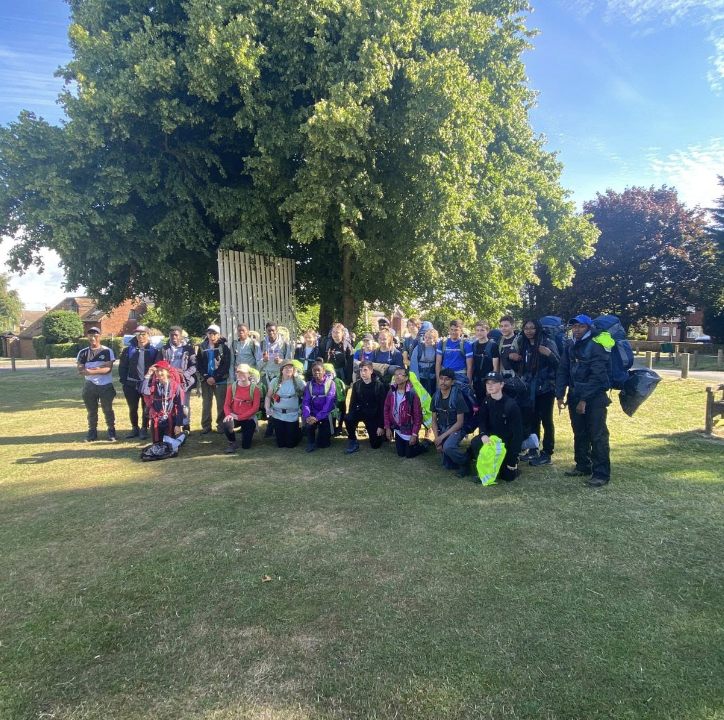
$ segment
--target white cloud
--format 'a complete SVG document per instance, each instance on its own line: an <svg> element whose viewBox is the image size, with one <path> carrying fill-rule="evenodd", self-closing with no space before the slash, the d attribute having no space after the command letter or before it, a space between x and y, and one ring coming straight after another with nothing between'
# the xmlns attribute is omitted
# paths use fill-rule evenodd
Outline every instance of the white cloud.
<svg viewBox="0 0 724 720"><path fill-rule="evenodd" d="M680 199L690 207L697 205L705 208L714 206L716 200L724 194L724 189L718 183L718 175L724 175L724 138L712 138L707 146L695 145L679 150L662 157L658 155L656 149L651 149L648 154L650 165L656 179L655 185L667 184L676 188Z"/></svg>
<svg viewBox="0 0 724 720"><path fill-rule="evenodd" d="M54 251L44 250L40 253L46 270L40 274L36 268L32 268L22 275L12 273L6 265L13 238L3 237L0 246L0 273L7 274L10 278L9 287L18 291L25 308L29 310L43 310L47 306L54 306L70 293L66 292L62 286L65 280L65 275L60 265L60 258ZM81 288L73 295L83 295L85 291Z"/></svg>

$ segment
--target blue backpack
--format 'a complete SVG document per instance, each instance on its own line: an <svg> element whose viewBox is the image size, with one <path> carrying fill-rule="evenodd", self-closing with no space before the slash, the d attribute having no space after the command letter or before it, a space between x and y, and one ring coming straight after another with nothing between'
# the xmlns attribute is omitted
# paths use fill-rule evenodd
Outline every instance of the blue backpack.
<svg viewBox="0 0 724 720"><path fill-rule="evenodd" d="M469 385L462 383L454 382L451 388L448 405L449 408L456 408L457 402L458 392L462 394L464 400L467 407L467 412L465 413L462 431L466 435L474 431L478 424L477 410L477 401ZM437 396L434 404L439 406L439 400ZM440 393L439 389L435 392L438 397Z"/></svg>
<svg viewBox="0 0 724 720"><path fill-rule="evenodd" d="M613 315L602 315L592 321L594 330L600 332L606 332L615 340L615 345L611 349L611 371L609 377L610 388L621 390L629 376L629 371L634 363L634 357L632 349L619 318Z"/></svg>
<svg viewBox="0 0 724 720"><path fill-rule="evenodd" d="M539 319L543 329L544 335L550 340L555 342L558 351L559 357L562 357L563 351L567 340L565 325L561 317L555 316L545 316Z"/></svg>

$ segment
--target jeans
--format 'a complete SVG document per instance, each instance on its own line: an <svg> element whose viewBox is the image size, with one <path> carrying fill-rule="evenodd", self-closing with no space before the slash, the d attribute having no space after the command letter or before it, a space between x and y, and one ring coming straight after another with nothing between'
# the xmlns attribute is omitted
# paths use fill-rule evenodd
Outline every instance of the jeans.
<svg viewBox="0 0 724 720"><path fill-rule="evenodd" d="M202 415L201 420L202 430L212 430L212 404L215 398L216 404L216 429L221 430L223 426L224 412L224 404L226 397L227 387L227 383L218 384L211 386L204 382L201 384L202 402Z"/></svg>
<svg viewBox="0 0 724 720"><path fill-rule="evenodd" d="M139 390L140 386L130 385L122 385L124 396L128 405L129 413L129 418L132 428L139 428L139 412L138 407L140 401L141 404L142 427L148 430L148 420L147 411L142 395Z"/></svg>
<svg viewBox="0 0 724 720"><path fill-rule="evenodd" d="M456 469L468 463L469 459L468 453L460 448L461 443L465 435L462 429L450 434L444 441L442 448L442 464L445 469ZM439 429L439 434L444 434L448 429Z"/></svg>
<svg viewBox="0 0 724 720"><path fill-rule="evenodd" d="M112 405L113 401L116 396L116 390L112 383L104 385L96 385L89 381L85 381L82 390L82 398L87 410L87 416L88 426L90 431L96 431L98 420L98 406L100 405L104 415L106 424L109 430L115 429L115 417Z"/></svg>

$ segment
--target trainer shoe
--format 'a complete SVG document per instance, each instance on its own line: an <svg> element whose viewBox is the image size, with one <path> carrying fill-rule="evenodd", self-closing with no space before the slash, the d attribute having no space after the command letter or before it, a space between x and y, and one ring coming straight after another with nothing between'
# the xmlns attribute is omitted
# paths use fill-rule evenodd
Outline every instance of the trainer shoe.
<svg viewBox="0 0 724 720"><path fill-rule="evenodd" d="M609 483L609 478L604 478L592 476L590 480L587 483L587 485L594 488L603 487Z"/></svg>
<svg viewBox="0 0 724 720"><path fill-rule="evenodd" d="M234 454L237 448L238 448L238 444L235 442L229 442L225 451L225 454Z"/></svg>
<svg viewBox="0 0 724 720"><path fill-rule="evenodd" d="M139 431L138 437L142 440L145 440L147 437L147 429L142 427Z"/></svg>
<svg viewBox="0 0 724 720"><path fill-rule="evenodd" d="M109 428L108 431L107 438L108 436L108 441L112 442L116 442L117 441L117 437L116 433L115 428Z"/></svg>
<svg viewBox="0 0 724 720"><path fill-rule="evenodd" d="M586 471L582 471L575 467L573 470L563 472L565 477L578 477L589 476L591 471L590 470Z"/></svg>
<svg viewBox="0 0 724 720"><path fill-rule="evenodd" d="M530 459L529 465L536 467L553 463L551 457L547 452L541 451L537 456Z"/></svg>
<svg viewBox="0 0 724 720"><path fill-rule="evenodd" d="M90 442L95 441L98 439L98 435L96 430L89 430L86 436L83 440L83 442Z"/></svg>
<svg viewBox="0 0 724 720"><path fill-rule="evenodd" d="M126 439L130 439L134 438L139 437L139 429L138 427L134 427L128 435L126 435Z"/></svg>
<svg viewBox="0 0 724 720"><path fill-rule="evenodd" d="M345 454L350 454L356 452L360 450L360 445L359 440L353 439L349 441L348 446L345 450Z"/></svg>
<svg viewBox="0 0 724 720"><path fill-rule="evenodd" d="M468 476L470 472L470 463L468 462L458 468L455 474L457 478L464 478Z"/></svg>
<svg viewBox="0 0 724 720"><path fill-rule="evenodd" d="M316 449L316 444L314 443L309 443L307 446L306 451L307 453L311 453L312 452Z"/></svg>
<svg viewBox="0 0 724 720"><path fill-rule="evenodd" d="M211 433L211 428L205 428L207 429L203 429L201 433L203 435L207 435Z"/></svg>

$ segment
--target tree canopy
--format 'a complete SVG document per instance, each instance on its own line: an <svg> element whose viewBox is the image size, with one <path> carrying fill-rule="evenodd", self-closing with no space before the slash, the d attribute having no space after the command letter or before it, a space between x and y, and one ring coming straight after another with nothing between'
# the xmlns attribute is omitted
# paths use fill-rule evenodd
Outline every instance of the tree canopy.
<svg viewBox="0 0 724 720"><path fill-rule="evenodd" d="M712 288L721 286L717 268L718 253L707 226L707 213L699 208L689 209L679 200L675 189L664 186L657 188L629 187L621 193L609 190L583 205L585 210L601 233L592 256L576 264L576 272L572 284L563 290L552 289L549 282L543 283L531 305L540 313L551 312L570 317L582 311L591 314L611 313L619 316L625 327L656 319L683 315L690 304L700 307L709 301Z"/></svg>
<svg viewBox="0 0 724 720"><path fill-rule="evenodd" d="M560 166L529 126L528 111L534 99L520 56L529 41L524 0L405 0L296 0L140 1L70 0L72 60L62 73L77 89L60 97L69 121L56 128L27 112L0 132L0 194L2 231L18 238L11 255L16 269L37 263L41 247L56 249L66 269L69 289L81 285L108 305L142 293L171 304L182 297L208 301L216 295L216 250L223 247L296 258L299 296L306 305L321 301L325 311L352 322L363 299L390 304L402 300L455 304L469 313L494 312L514 300L523 282L533 279L532 261L540 260L555 285L564 285L572 276L571 259L587 256L597 232L577 213L559 184Z"/></svg>
<svg viewBox="0 0 724 720"><path fill-rule="evenodd" d="M0 332L12 331L19 324L23 308L23 304L17 291L9 289L9 277L5 274L0 274Z"/></svg>
<svg viewBox="0 0 724 720"><path fill-rule="evenodd" d="M83 336L84 332L84 325L79 315L74 312L61 310L47 312L42 319L42 336L48 344L66 343L74 341Z"/></svg>

